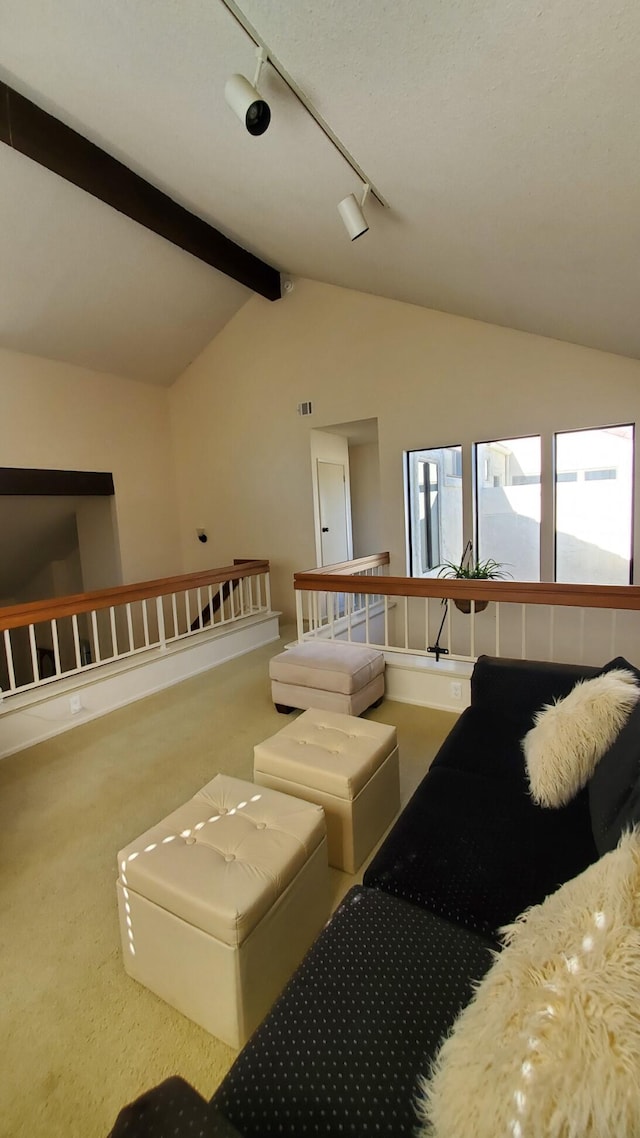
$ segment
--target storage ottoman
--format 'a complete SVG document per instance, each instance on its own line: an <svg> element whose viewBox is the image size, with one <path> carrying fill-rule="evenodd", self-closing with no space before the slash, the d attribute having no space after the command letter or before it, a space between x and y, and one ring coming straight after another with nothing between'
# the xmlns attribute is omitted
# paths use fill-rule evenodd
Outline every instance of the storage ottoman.
<svg viewBox="0 0 640 1138"><path fill-rule="evenodd" d="M338 641L315 641L299 644L273 657L269 667L273 702L279 710L288 711L294 708L315 708L340 712L350 715L359 715L370 706L380 701L384 694L384 675L385 661L383 653L365 646Z"/></svg>
<svg viewBox="0 0 640 1138"><path fill-rule="evenodd" d="M254 779L256 783L322 805L326 815L329 864L351 873L355 872L399 811L399 771L396 727L333 712L309 709L274 735L254 747Z"/></svg>
<svg viewBox="0 0 640 1138"><path fill-rule="evenodd" d="M119 853L118 901L125 971L195 1022L233 1047L241 1047L262 1019L329 916L329 894L325 819L320 806L219 774L194 797Z"/></svg>

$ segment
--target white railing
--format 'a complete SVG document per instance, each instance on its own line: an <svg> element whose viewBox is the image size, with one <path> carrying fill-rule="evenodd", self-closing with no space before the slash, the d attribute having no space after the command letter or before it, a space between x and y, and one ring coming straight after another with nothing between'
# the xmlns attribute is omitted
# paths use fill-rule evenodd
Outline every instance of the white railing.
<svg viewBox="0 0 640 1138"><path fill-rule="evenodd" d="M176 643L271 611L269 562L256 561L237 561L234 565L191 574L0 609L0 686L2 697L20 693L155 649L164 650Z"/></svg>
<svg viewBox="0 0 640 1138"><path fill-rule="evenodd" d="M341 641L358 641L391 653L406 653L420 657L474 662L480 654L510 657L570 661L598 664L619 654L640 664L640 588L636 586L602 586L500 581L474 581L438 578L426 579L386 576L390 556L385 553L347 563L294 574L298 640L329 638ZM332 600L333 595L343 599L338 604Z"/></svg>

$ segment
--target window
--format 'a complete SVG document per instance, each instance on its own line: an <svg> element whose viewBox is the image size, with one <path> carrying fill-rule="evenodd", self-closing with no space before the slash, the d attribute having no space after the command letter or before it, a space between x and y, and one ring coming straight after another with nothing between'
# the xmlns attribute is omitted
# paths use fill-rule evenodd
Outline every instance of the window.
<svg viewBox="0 0 640 1138"><path fill-rule="evenodd" d="M558 433L555 437L555 508L556 517L555 554L556 580L565 583L629 584L631 578L633 468L634 430L632 424L610 428L591 429ZM569 471L572 476L570 482L566 475Z"/></svg>
<svg viewBox="0 0 640 1138"><path fill-rule="evenodd" d="M460 562L467 537L473 540L475 557L500 562L515 581L555 580L560 583L611 585L630 584L633 574L634 424L561 431L546 437L545 452L554 463L542 469L543 435L501 439L473 444L473 463L463 465L461 445L406 452L406 474L410 573L414 576L433 576L444 561ZM463 517L463 485L465 502L473 502L473 517Z"/></svg>
<svg viewBox="0 0 640 1138"><path fill-rule="evenodd" d="M407 474L409 521L410 570L412 576L432 576L443 561L460 559L462 555L462 454L460 445L407 452Z"/></svg>
<svg viewBox="0 0 640 1138"><path fill-rule="evenodd" d="M514 579L534 581L540 580L541 461L541 441L539 436L517 439L507 439L475 444L477 554L480 560L492 558L503 564Z"/></svg>

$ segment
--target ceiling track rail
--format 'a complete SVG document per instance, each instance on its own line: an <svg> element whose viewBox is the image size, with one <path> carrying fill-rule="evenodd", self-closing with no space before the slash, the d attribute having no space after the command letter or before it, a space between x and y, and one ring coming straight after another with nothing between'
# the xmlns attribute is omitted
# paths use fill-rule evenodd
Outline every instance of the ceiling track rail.
<svg viewBox="0 0 640 1138"><path fill-rule="evenodd" d="M356 161L302 89L271 50L234 0L219 0L236 20L256 46L264 50L271 66L340 154L362 183L369 186L369 193L385 208L389 208L389 204L380 191Z"/></svg>

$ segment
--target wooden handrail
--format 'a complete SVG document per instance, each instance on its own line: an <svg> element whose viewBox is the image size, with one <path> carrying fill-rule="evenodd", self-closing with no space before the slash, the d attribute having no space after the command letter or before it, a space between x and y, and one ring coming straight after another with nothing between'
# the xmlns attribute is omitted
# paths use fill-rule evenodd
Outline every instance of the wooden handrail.
<svg viewBox="0 0 640 1138"><path fill-rule="evenodd" d="M149 581L140 582L101 590L0 608L0 630L10 629L32 624L36 624L80 613L119 606L138 601L222 583L244 577L262 574L269 571L269 560L251 560L219 568Z"/></svg>
<svg viewBox="0 0 640 1138"><path fill-rule="evenodd" d="M344 573L351 574L358 572L363 572L369 569L390 564L390 556L388 552L383 552L378 554L370 555L348 561L320 567L306 571L309 574L320 575Z"/></svg>
<svg viewBox="0 0 640 1138"><path fill-rule="evenodd" d="M608 609L640 610L640 586L608 586L552 583L548 582L525 582L469 580L445 578L424 578L381 576L359 576L349 573L327 572L323 569L294 573L294 590L343 593L467 600Z"/></svg>

